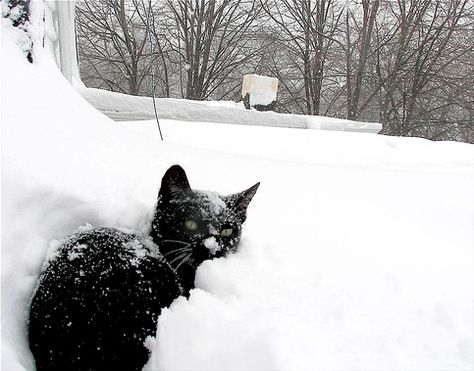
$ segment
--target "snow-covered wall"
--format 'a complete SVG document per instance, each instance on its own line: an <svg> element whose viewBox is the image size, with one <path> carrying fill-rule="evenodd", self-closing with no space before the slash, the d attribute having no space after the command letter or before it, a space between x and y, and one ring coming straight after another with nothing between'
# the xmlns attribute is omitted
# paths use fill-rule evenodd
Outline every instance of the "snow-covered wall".
<svg viewBox="0 0 474 371"><path fill-rule="evenodd" d="M228 101L194 101L181 99L163 98L157 98L156 103L159 119L182 120L196 122L207 122L246 125L282 127L304 129L366 132L371 133L378 133L382 128L381 123L360 122L317 116L310 116L290 114L283 114L272 112L261 112L254 110L247 110L242 103L236 103ZM77 87L78 92L94 107L109 117L117 121L146 120L151 120L155 119L152 98L134 96L97 89Z"/></svg>

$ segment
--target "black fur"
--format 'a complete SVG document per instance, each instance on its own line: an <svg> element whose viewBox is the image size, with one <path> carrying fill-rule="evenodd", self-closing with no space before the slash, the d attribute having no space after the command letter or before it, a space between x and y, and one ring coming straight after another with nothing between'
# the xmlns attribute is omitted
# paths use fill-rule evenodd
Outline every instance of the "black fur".
<svg viewBox="0 0 474 371"><path fill-rule="evenodd" d="M259 183L243 192L228 196L222 196L216 193L192 190L183 169L179 165L174 165L164 175L158 197L157 205L150 235L155 243L160 246L160 250L178 274L185 294L194 287L195 270L204 260L222 256L235 251L240 240L242 225L246 218L246 210L258 187ZM206 241L214 239L219 248L215 252L206 247ZM223 228L232 228L233 232L231 236L223 237L219 234ZM186 221L194 221L197 225L197 229L192 231L186 227ZM183 252L183 259L176 259L181 256L178 252ZM185 255L187 247L189 254Z"/></svg>
<svg viewBox="0 0 474 371"><path fill-rule="evenodd" d="M163 178L150 235L154 243L148 238L126 233L110 228L100 228L69 236L47 264L40 276L38 287L31 302L29 324L29 342L39 370L140 370L147 361L148 351L144 345L146 337L155 335L157 320L162 308L167 306L181 294L187 295L193 286L196 268L204 260L224 255L235 250L240 239L241 227L245 219L246 208L258 188L258 184L241 193L229 196L221 196L214 193L191 190L184 170L176 164L168 170Z"/></svg>

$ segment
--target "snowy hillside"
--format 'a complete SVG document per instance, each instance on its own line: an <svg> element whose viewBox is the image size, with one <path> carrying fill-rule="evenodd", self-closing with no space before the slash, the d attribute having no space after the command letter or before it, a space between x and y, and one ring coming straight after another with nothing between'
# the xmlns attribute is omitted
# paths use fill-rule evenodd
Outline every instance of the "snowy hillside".
<svg viewBox="0 0 474 371"><path fill-rule="evenodd" d="M474 145L382 136L375 134L199 123L163 120L164 142L160 142L154 121L116 123L96 111L67 83L46 56L38 54L34 66L27 63L13 41L12 31L5 26L2 30L1 74L2 172L2 370L35 370L27 344L26 323L28 304L45 256L61 239L88 223L94 226L117 226L144 233L148 230L161 177L170 164L179 163L185 168L193 188L214 190L224 194L235 192L260 181L261 185L251 205L238 254L204 263L198 270L195 289L188 300L179 297L159 318L159 332L146 370L473 370L474 358Z"/></svg>

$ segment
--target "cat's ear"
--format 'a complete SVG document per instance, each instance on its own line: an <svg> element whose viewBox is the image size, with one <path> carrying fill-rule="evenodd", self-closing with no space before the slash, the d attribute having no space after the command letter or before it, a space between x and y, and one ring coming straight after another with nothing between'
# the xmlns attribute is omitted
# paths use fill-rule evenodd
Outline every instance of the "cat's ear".
<svg viewBox="0 0 474 371"><path fill-rule="evenodd" d="M254 196L260 184L260 181L248 189L244 191L230 196L233 204L232 207L238 214L242 219L242 220L246 220L246 211L248 206L250 202Z"/></svg>
<svg viewBox="0 0 474 371"><path fill-rule="evenodd" d="M162 179L161 187L160 192L163 196L168 195L179 192L186 191L191 189L185 172L181 166L177 165L173 165L167 170Z"/></svg>

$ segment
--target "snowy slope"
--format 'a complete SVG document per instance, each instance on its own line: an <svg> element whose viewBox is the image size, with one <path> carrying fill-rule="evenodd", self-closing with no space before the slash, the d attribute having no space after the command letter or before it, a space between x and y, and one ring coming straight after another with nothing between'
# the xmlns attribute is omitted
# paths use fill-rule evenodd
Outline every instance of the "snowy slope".
<svg viewBox="0 0 474 371"><path fill-rule="evenodd" d="M147 232L160 178L169 165L179 162L187 171L192 187L228 193L239 191L260 180L262 184L250 207L240 251L232 257L207 262L198 269L197 286L189 300L179 298L160 318L157 340L147 370L473 370L474 361L474 146L457 143L436 143L419 139L393 138L370 134L260 127L167 121L163 123L165 143L159 142L154 122L115 123L97 112L72 89L47 59L39 56L36 65L27 64L13 43L10 29L2 29L2 370L34 370L26 339L26 308L45 254L57 241L85 224L126 227L140 232Z"/></svg>

